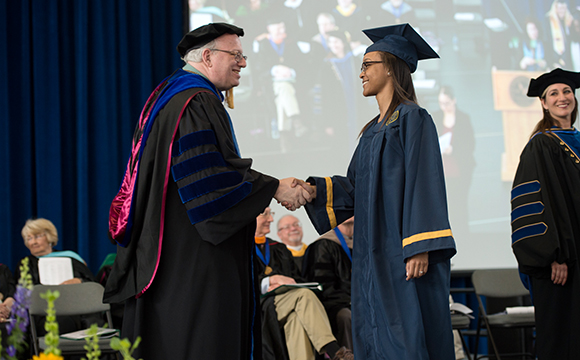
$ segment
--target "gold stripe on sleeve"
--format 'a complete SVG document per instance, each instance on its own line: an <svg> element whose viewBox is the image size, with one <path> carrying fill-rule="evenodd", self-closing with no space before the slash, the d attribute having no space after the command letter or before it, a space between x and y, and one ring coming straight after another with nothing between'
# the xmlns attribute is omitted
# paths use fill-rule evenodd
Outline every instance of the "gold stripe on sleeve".
<svg viewBox="0 0 580 360"><path fill-rule="evenodd" d="M337 225L336 217L333 208L333 190L332 179L329 177L325 177L326 186L327 198L326 205L326 209L328 216L331 229L336 227Z"/></svg>
<svg viewBox="0 0 580 360"><path fill-rule="evenodd" d="M452 234L451 229L447 229L445 230L441 230L437 231L427 232L416 234L407 238L403 239L403 247L419 241L427 240L444 237L448 236L452 236Z"/></svg>

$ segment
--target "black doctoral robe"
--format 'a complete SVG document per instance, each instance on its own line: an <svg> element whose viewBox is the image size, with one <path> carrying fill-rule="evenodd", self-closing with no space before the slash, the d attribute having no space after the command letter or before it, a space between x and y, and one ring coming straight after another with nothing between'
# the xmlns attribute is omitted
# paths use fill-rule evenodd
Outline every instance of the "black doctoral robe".
<svg viewBox="0 0 580 360"><path fill-rule="evenodd" d="M576 129L554 130L548 134L536 134L523 150L511 192L512 220L512 248L518 261L520 272L527 275L535 309L536 323L536 346L538 359L576 359L580 351L580 272L578 261L579 256L580 226L580 160L580 135ZM565 285L555 285L551 280L551 264L555 261L560 264L566 263L568 267L568 277Z"/></svg>
<svg viewBox="0 0 580 360"><path fill-rule="evenodd" d="M262 329L263 343L263 360L284 360L288 359L286 340L284 336L283 328L278 321L274 300L274 296L261 298ZM266 238L269 246L270 256L267 266L259 256L256 256L254 262L256 270L258 274L258 282L260 285L265 276L282 275L294 278L298 282L303 282L295 263L292 255L285 244ZM266 259L266 244L257 244L258 249ZM268 268L268 274L265 273Z"/></svg>
<svg viewBox="0 0 580 360"><path fill-rule="evenodd" d="M255 219L270 202L278 186L278 181L251 169L252 160L240 158L229 117L222 103L223 97L208 80L198 75L179 70L155 90L144 108L142 120L136 129L134 143L138 143L143 135L138 165L135 149L128 168L128 173L138 166L132 208L130 233L121 238L117 257L106 286L105 302L126 302L122 336L134 341L137 336L143 338L135 356L145 359L259 359L261 347L259 327L258 290L253 267Z"/></svg>
<svg viewBox="0 0 580 360"><path fill-rule="evenodd" d="M336 238L332 230L325 234L320 238L308 246L305 256L304 265L304 274L308 282L309 281L321 283L323 290L318 295L327 313L334 333L336 334L337 328L336 316L339 311L344 308L350 309L351 301L351 286L352 262L342 246L334 241L329 239L332 235Z"/></svg>

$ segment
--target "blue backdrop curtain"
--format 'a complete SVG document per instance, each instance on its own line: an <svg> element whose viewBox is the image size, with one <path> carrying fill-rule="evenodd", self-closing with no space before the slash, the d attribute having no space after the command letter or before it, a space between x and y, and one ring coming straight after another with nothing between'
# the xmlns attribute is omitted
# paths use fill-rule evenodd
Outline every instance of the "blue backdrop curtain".
<svg viewBox="0 0 580 360"><path fill-rule="evenodd" d="M184 34L184 2L180 0L0 0L0 178L0 262L5 263L13 270L21 258L29 254L19 233L26 220L33 217L43 217L52 221L60 232L57 249L76 250L86 261L95 273L106 255L117 250L107 238L109 205L120 184L129 154L133 130L143 104L155 86L182 63L174 47Z"/></svg>

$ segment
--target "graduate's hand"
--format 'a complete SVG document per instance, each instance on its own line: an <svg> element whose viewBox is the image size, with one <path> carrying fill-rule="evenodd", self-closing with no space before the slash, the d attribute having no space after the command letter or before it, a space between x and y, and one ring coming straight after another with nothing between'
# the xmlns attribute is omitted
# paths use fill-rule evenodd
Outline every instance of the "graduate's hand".
<svg viewBox="0 0 580 360"><path fill-rule="evenodd" d="M293 278L282 275L274 275L270 277L270 285L267 290L269 292L282 285L292 284L296 284L296 282Z"/></svg>
<svg viewBox="0 0 580 360"><path fill-rule="evenodd" d="M552 271L551 275L551 279L555 285L565 285L565 284L567 280L568 271L568 267L566 263L560 264L555 261L551 264Z"/></svg>
<svg viewBox="0 0 580 360"><path fill-rule="evenodd" d="M294 178L287 178L279 181L279 186L274 197L280 204L290 211L294 211L312 200L312 192L315 193L315 189L310 188L310 185L301 180Z"/></svg>
<svg viewBox="0 0 580 360"><path fill-rule="evenodd" d="M304 198L308 203L312 201L312 200L316 198L316 186L310 184L302 180L296 179L294 180L296 180L293 184L293 186L300 186L303 190L302 194Z"/></svg>
<svg viewBox="0 0 580 360"><path fill-rule="evenodd" d="M423 276L427 273L429 263L428 252L417 254L409 258L406 263L406 279L407 281L414 278L419 278Z"/></svg>

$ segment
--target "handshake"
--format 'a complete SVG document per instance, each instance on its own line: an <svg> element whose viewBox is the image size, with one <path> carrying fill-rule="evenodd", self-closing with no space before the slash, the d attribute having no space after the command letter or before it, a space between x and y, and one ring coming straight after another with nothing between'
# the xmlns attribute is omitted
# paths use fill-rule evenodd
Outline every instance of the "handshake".
<svg viewBox="0 0 580 360"><path fill-rule="evenodd" d="M307 203L312 201L316 196L316 187L309 184L302 180L294 178L287 178L279 180L279 186L274 196L275 199L283 206L290 211L294 211Z"/></svg>

